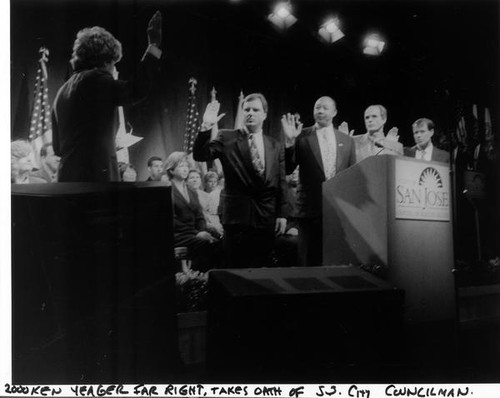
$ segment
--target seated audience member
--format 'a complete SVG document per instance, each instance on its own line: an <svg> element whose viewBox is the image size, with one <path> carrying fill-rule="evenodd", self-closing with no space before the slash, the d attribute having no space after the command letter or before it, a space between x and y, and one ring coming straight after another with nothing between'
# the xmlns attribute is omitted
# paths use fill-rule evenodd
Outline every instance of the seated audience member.
<svg viewBox="0 0 500 398"><path fill-rule="evenodd" d="M188 248L193 268L202 271L221 266L222 256L222 248L221 241L215 237L209 232L197 194L186 182L189 172L189 163L186 153L182 152L173 152L166 160L164 166L164 171L171 181L174 213L174 243L176 247L180 247L184 246Z"/></svg>
<svg viewBox="0 0 500 398"><path fill-rule="evenodd" d="M218 174L214 171L209 171L205 174L204 179L204 184L205 190L208 194L218 188L218 184L219 178Z"/></svg>
<svg viewBox="0 0 500 398"><path fill-rule="evenodd" d="M47 181L30 173L34 170L32 147L29 142L22 140L16 140L11 143L11 183L21 184L36 183L46 183Z"/></svg>
<svg viewBox="0 0 500 398"><path fill-rule="evenodd" d="M219 213L220 194L222 189L219 184L219 176L215 171L210 171L205 174L204 179L205 190L208 194L207 199L208 197L208 210L209 214L214 215L218 215Z"/></svg>
<svg viewBox="0 0 500 398"><path fill-rule="evenodd" d="M35 171L31 173L31 176L39 178L44 180L48 183L52 183L57 182L57 175L60 162L60 157L55 154L53 148L52 143L46 143L40 150L40 162L41 166L40 169Z"/></svg>
<svg viewBox="0 0 500 398"><path fill-rule="evenodd" d="M356 150L356 162L359 162L371 156L388 154L393 155L403 155L403 148L402 144L398 142L399 138L398 129L394 127L386 135L384 132L384 127L387 120L387 111L385 107L381 105L371 105L365 110L364 117L366 132L365 134L353 136ZM339 128L340 131L347 134L352 135L349 131L347 124L344 121Z"/></svg>
<svg viewBox="0 0 500 398"><path fill-rule="evenodd" d="M118 164L120 176L120 181L125 182L136 182L137 180L137 173L133 165L123 162L119 162Z"/></svg>
<svg viewBox="0 0 500 398"><path fill-rule="evenodd" d="M410 148L405 148L405 156L431 161L449 163L450 156L449 153L434 146L433 147L432 138L434 134L434 124L432 120L425 118L420 118L413 123L412 127L414 140L416 145Z"/></svg>
<svg viewBox="0 0 500 398"><path fill-rule="evenodd" d="M149 176L147 180L145 181L160 181L161 179L162 172L163 166L163 162L161 158L157 156L153 156L148 159L147 165Z"/></svg>
<svg viewBox="0 0 500 398"><path fill-rule="evenodd" d="M200 171L196 169L191 169L188 174L187 183L190 187L198 193L198 198L204 212L207 208L208 204L208 193L202 189L202 179Z"/></svg>
<svg viewBox="0 0 500 398"><path fill-rule="evenodd" d="M207 228L212 231L221 237L223 234L223 228L220 222L218 214L210 214L209 209L209 194L201 189L202 182L201 178L201 174L197 169L193 169L189 171L187 180L187 184L198 194L198 198L203 211L203 214L207 223Z"/></svg>

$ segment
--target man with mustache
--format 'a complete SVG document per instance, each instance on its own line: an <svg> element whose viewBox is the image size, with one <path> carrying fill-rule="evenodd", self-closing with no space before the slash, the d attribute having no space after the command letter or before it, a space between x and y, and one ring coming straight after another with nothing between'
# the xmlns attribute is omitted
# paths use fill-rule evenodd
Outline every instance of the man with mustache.
<svg viewBox="0 0 500 398"><path fill-rule="evenodd" d="M220 104L215 100L209 103L203 117L203 124L193 146L193 156L196 161L207 161L219 158L222 165L225 178L225 187L221 195L221 221L225 230L224 243L224 250L226 254L226 266L230 268L272 266L272 253L275 236L284 233L286 226L286 215L288 208L287 189L283 146L275 139L263 134L262 128L268 112L268 106L265 97L258 92L247 96L243 102L244 128L231 130L221 129L215 139L211 140L211 129L225 114L218 115Z"/></svg>

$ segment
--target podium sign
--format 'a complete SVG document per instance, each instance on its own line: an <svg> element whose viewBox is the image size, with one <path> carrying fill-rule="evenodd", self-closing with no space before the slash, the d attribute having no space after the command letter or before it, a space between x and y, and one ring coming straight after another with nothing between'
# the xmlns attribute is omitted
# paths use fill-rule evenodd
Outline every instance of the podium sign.
<svg viewBox="0 0 500 398"><path fill-rule="evenodd" d="M412 161L399 159L395 159L395 218L400 219L429 220L444 221L450 221L450 190L449 167L446 165L431 164L425 161L416 160Z"/></svg>

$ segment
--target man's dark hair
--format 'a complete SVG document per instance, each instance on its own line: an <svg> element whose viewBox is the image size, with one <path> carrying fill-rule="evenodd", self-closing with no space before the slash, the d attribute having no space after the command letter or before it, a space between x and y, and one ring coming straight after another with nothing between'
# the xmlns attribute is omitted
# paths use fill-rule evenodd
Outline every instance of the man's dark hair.
<svg viewBox="0 0 500 398"><path fill-rule="evenodd" d="M418 127L424 125L426 126L428 130L434 130L434 122L431 120L427 118L419 118L414 122L412 126L414 127Z"/></svg>
<svg viewBox="0 0 500 398"><path fill-rule="evenodd" d="M156 161L160 161L164 162L163 161L160 157L156 156L153 156L149 158L147 164L148 167L151 167L153 162Z"/></svg>

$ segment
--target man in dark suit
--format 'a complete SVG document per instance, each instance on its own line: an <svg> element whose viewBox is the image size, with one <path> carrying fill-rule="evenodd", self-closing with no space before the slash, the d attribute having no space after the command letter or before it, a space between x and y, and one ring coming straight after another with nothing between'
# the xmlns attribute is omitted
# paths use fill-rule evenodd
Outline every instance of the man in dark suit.
<svg viewBox="0 0 500 398"><path fill-rule="evenodd" d="M322 212L322 183L356 162L355 146L352 138L334 128L332 122L337 112L335 101L329 97L321 97L316 102L313 110L315 122L314 126L302 130L302 125L290 114L282 116L282 125L286 140L285 156L287 173L292 172L299 164L299 181L296 205L299 231L298 240L299 265L304 266L322 266L322 241L323 237Z"/></svg>
<svg viewBox="0 0 500 398"><path fill-rule="evenodd" d="M433 146L432 141L432 137L434 134L434 124L432 120L425 118L420 118L414 122L412 126L413 134L416 145L411 148L405 148L405 156L412 157L418 159L448 163L450 158L449 153L445 151Z"/></svg>
<svg viewBox="0 0 500 398"><path fill-rule="evenodd" d="M122 57L122 45L111 33L100 27L85 28L78 33L74 44L71 62L74 72L70 79L59 89L54 103L52 115L53 145L55 153L60 157L59 182L97 182L120 181L115 142L118 125L118 106L134 103L146 97L152 87L153 75L159 68L161 37L161 14L157 11L151 19L147 30L149 45L141 62L137 78L130 81L118 80L115 65Z"/></svg>
<svg viewBox="0 0 500 398"><path fill-rule="evenodd" d="M243 102L244 129L220 130L216 138L211 140L211 129L223 115L218 116L220 105L216 100L209 103L205 112L201 129L194 143L193 150L194 159L198 161L207 161L219 158L222 165L225 179L225 188L221 195L221 221L224 227L224 247L227 257L227 266L231 268L240 267L270 266L275 235L284 233L286 226L286 214L288 205L285 172L284 151L282 145L275 139L263 134L262 127L268 111L267 101L261 93L247 95Z"/></svg>

